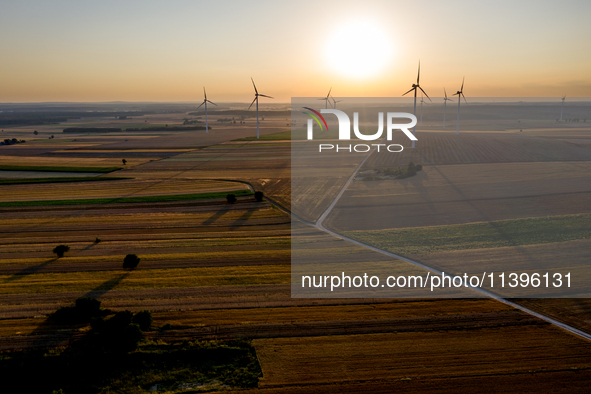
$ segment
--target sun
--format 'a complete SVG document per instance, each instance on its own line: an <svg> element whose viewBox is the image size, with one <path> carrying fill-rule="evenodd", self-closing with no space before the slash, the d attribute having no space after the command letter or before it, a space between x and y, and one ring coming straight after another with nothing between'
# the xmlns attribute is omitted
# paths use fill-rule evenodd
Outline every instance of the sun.
<svg viewBox="0 0 591 394"><path fill-rule="evenodd" d="M386 35L377 24L369 21L356 21L347 23L338 28L329 39L327 43L326 54L329 66L344 77L361 78L372 77L387 66L392 52L391 44Z"/></svg>

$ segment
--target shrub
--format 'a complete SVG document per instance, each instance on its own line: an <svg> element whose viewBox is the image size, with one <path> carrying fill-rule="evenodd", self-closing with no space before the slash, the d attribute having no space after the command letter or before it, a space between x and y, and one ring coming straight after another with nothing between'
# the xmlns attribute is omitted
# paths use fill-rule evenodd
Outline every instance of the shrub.
<svg viewBox="0 0 591 394"><path fill-rule="evenodd" d="M92 329L86 339L85 345L90 349L94 349L103 352L124 353L134 351L137 347L142 335L142 331L137 324L132 323L133 313L127 310L118 312L108 320L100 319L94 319L91 324Z"/></svg>
<svg viewBox="0 0 591 394"><path fill-rule="evenodd" d="M257 202L261 202L263 201L264 193L261 191L257 191L254 193L254 197Z"/></svg>
<svg viewBox="0 0 591 394"><path fill-rule="evenodd" d="M146 331L149 330L153 322L153 319L150 312L146 310L144 310L137 313L133 316L132 321L133 323L138 325L142 331Z"/></svg>
<svg viewBox="0 0 591 394"><path fill-rule="evenodd" d="M97 239L96 237L94 243L97 244L101 242L101 238L100 240L97 236Z"/></svg>
<svg viewBox="0 0 591 394"><path fill-rule="evenodd" d="M75 307L79 316L89 319L92 317L97 317L101 315L101 307L100 309L101 302L96 299L88 297L79 297L75 302Z"/></svg>
<svg viewBox="0 0 591 394"><path fill-rule="evenodd" d="M422 170L422 165L418 164L417 163L416 168L415 166L417 172Z"/></svg>
<svg viewBox="0 0 591 394"><path fill-rule="evenodd" d="M63 257L65 253L69 251L69 246L63 245L58 245L53 249L53 253L55 253L58 257L59 258Z"/></svg>
<svg viewBox="0 0 591 394"><path fill-rule="evenodd" d="M68 324L87 323L93 321L93 319L101 319L104 314L109 313L109 311L100 308L101 302L93 298L81 297L76 300L74 306L68 306L60 308L49 317L49 319L58 323Z"/></svg>
<svg viewBox="0 0 591 394"><path fill-rule="evenodd" d="M131 270L135 269L138 265L140 261L140 259L137 255L133 254L128 254L124 259L123 264L123 268L126 269L131 269Z"/></svg>
<svg viewBox="0 0 591 394"><path fill-rule="evenodd" d="M233 194L228 194L226 197L228 203L232 204L236 202L237 200L236 196Z"/></svg>
<svg viewBox="0 0 591 394"><path fill-rule="evenodd" d="M127 161L126 159L122 159L123 166L124 165L126 165Z"/></svg>

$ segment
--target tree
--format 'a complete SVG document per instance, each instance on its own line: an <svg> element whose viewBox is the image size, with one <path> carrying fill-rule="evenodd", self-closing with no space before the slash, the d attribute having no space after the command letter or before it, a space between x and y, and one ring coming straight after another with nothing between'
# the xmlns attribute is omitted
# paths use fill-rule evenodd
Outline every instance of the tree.
<svg viewBox="0 0 591 394"><path fill-rule="evenodd" d="M228 194L226 197L228 203L232 204L236 202L237 200L236 196L233 194Z"/></svg>
<svg viewBox="0 0 591 394"><path fill-rule="evenodd" d="M128 269L132 270L136 268L138 265L140 261L140 259L137 255L133 254L129 254L124 258L123 267L124 269Z"/></svg>
<svg viewBox="0 0 591 394"><path fill-rule="evenodd" d="M142 331L146 331L149 330L153 322L153 319L150 312L148 310L144 310L139 312L138 312L134 315L132 319L132 323L137 324Z"/></svg>
<svg viewBox="0 0 591 394"><path fill-rule="evenodd" d="M257 191L254 193L254 197L257 202L261 202L263 201L264 193L261 191Z"/></svg>
<svg viewBox="0 0 591 394"><path fill-rule="evenodd" d="M53 253L55 253L58 257L59 258L63 257L65 253L69 251L69 246L63 245L58 245L53 249Z"/></svg>
<svg viewBox="0 0 591 394"><path fill-rule="evenodd" d="M97 236L94 242L96 244L100 243L101 242L101 238L100 240Z"/></svg>
<svg viewBox="0 0 591 394"><path fill-rule="evenodd" d="M34 133L34 135L38 135L38 131L36 130L32 133Z"/></svg>
<svg viewBox="0 0 591 394"><path fill-rule="evenodd" d="M127 161L126 159L122 159L123 166L124 165L126 165Z"/></svg>

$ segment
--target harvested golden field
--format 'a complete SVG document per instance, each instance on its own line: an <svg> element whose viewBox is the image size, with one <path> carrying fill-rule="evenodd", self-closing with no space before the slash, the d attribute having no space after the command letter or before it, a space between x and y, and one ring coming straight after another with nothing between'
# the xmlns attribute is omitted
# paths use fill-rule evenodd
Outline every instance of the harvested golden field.
<svg viewBox="0 0 591 394"><path fill-rule="evenodd" d="M423 131L417 134L418 141L415 150L409 147L408 139L401 133L395 134L392 143L402 144L405 148L401 154L391 154L387 152L382 152L373 155L366 164L366 168L396 167L405 165L412 161L418 164L429 165L482 163L544 162L549 161L588 161L591 153L591 146L573 144L559 140L508 132L494 133L481 133L461 132L458 136L451 129L448 133Z"/></svg>
<svg viewBox="0 0 591 394"><path fill-rule="evenodd" d="M258 339L254 341L263 371L263 377L260 382L261 387L292 385L296 386L307 385L334 384L338 382L362 382L454 378L485 375L494 380L497 375L538 373L542 372L587 369L591 368L591 345L546 325L534 325L525 327L501 327L482 330L478 329L462 331L395 333L328 336L305 338Z"/></svg>
<svg viewBox="0 0 591 394"><path fill-rule="evenodd" d="M2 201L17 201L50 200L85 198L111 197L115 198L122 197L160 195L218 192L247 189L246 185L220 181L179 179L171 177L167 179L127 179L107 181L108 185L104 184L100 185L95 182L76 182L60 184L50 184L52 183L17 185L0 185L0 193ZM121 170L106 176L132 177L126 170Z"/></svg>
<svg viewBox="0 0 591 394"><path fill-rule="evenodd" d="M416 176L402 180L356 181L351 184L327 219L326 224L337 230L360 230L430 226L533 217L571 214L591 212L591 205L587 203L591 196L591 183L587 181L591 175L591 162L573 162L470 164L425 166Z"/></svg>
<svg viewBox="0 0 591 394"><path fill-rule="evenodd" d="M443 299L291 298L291 218L267 202L255 202L251 195L229 204L223 199L168 202L67 206L2 208L0 226L0 349L66 345L88 328L57 326L46 321L47 315L83 296L98 298L106 309L139 311L147 309L153 312L155 326L172 325L168 330L146 332L148 340L172 342L252 338L264 373L257 393L437 391L441 386L475 391L492 388L538 388L539 392L551 391L556 381L575 391L590 377L589 344L508 306L488 299ZM2 190L2 200L22 200L139 195L157 195L217 191L244 190L246 185L226 180L246 181L282 206L289 206L291 189L290 147L281 143L225 142L231 135L252 136L253 121L242 128L217 125L209 135L180 133L166 135L117 137L103 136L78 147L78 154L98 156L73 158L77 151L53 145L52 150L74 163L116 159L99 155L126 155L123 144L140 154L173 152L175 156L130 167L116 174L135 179L99 185L14 185ZM582 163L550 163L556 167L487 168L482 179L473 175L478 165L434 172L425 165L425 172L433 183L433 196L454 204L459 190L473 198L523 198L516 184L534 190L547 183L585 192L584 173L590 170ZM346 259L361 269L386 266L393 273L420 269L333 237L312 227L296 227L300 251L310 265L336 266ZM490 255L481 250L435 253L442 263L451 264L458 258L495 261L520 257L518 248L493 248ZM373 203L392 193L406 202L416 202L425 190L412 187L411 180L373 195L352 185L356 198L368 197ZM326 193L326 200L311 208L311 217L318 214L338 189L345 176L331 183L317 184L300 182L299 194ZM124 271L121 266L125 254L135 253L142 259L136 271ZM560 248L575 260L584 258L583 249L570 244ZM503 174L514 172L512 185L486 189L487 182L504 183ZM58 260L51 249L62 242L72 249ZM264 133L278 132L281 119L264 124ZM327 165L319 170L333 176L349 170ZM524 251L545 259L544 251L531 244ZM199 149L181 153L187 147ZM427 198L419 203L433 203Z"/></svg>

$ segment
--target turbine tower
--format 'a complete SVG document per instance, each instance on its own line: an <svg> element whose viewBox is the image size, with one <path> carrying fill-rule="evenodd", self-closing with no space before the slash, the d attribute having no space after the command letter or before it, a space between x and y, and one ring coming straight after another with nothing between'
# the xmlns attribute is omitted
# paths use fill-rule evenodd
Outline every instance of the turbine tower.
<svg viewBox="0 0 591 394"><path fill-rule="evenodd" d="M463 79L461 87L462 88L453 95L458 95L458 104L457 123L457 134L459 134L459 129L460 111L460 106L461 98L463 97L466 103L467 104L468 104L465 97L463 93L464 79L463 77Z"/></svg>
<svg viewBox="0 0 591 394"><path fill-rule="evenodd" d="M255 97L253 101L248 108L249 110L256 101L257 124L257 140L259 137L259 96L262 97L270 98L272 99L273 97L261 94L259 94L253 79L251 76L251 81L252 81L255 92Z"/></svg>
<svg viewBox="0 0 591 394"><path fill-rule="evenodd" d="M412 88L408 91L401 96L403 96L409 93L414 90L414 111L413 113L416 117L416 105L417 93L417 89L420 89L425 95L431 102L431 100L424 90L420 87L419 83L420 75L420 60L419 62L417 80L416 84L412 84ZM416 124L414 128L413 126L413 135L417 136L416 135ZM412 148L416 147L415 146L415 142L413 139L412 144Z"/></svg>
<svg viewBox="0 0 591 394"><path fill-rule="evenodd" d="M443 129L445 129L446 113L446 102L449 101L453 101L452 99L448 98L446 92L445 87L444 90L444 112L443 125Z"/></svg>
<svg viewBox="0 0 591 394"><path fill-rule="evenodd" d="M204 100L201 104L197 109L198 109L202 106L205 105L205 109L206 127L206 133L208 133L208 119L207 104L208 102L216 106L218 105L207 99L207 97L205 87L203 87L204 93Z"/></svg>
<svg viewBox="0 0 591 394"><path fill-rule="evenodd" d="M561 108L560 121L564 120L563 119L563 110L564 104L566 97L566 95L565 95L561 98L562 102Z"/></svg>
<svg viewBox="0 0 591 394"><path fill-rule="evenodd" d="M423 99L423 96L421 92L420 110L420 123L418 124L422 125L422 113L423 103L425 103Z"/></svg>
<svg viewBox="0 0 591 394"><path fill-rule="evenodd" d="M332 87L331 87L328 92L327 96L317 100L324 100L326 104L325 107L327 110L330 100L330 92L331 94Z"/></svg>

